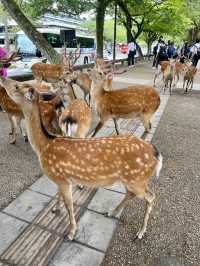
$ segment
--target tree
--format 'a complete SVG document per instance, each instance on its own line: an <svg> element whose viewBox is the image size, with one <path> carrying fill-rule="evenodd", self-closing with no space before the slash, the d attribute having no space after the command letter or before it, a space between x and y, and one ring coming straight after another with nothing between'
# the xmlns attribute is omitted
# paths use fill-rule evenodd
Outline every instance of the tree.
<svg viewBox="0 0 200 266"><path fill-rule="evenodd" d="M2 4L12 17L18 24L21 28L45 56L51 63L59 63L61 62L61 58L59 55L53 48L46 40L41 33L39 33L28 18L26 17L17 4L14 0L1 0Z"/></svg>
<svg viewBox="0 0 200 266"><path fill-rule="evenodd" d="M200 2L196 0L185 0L185 8L187 12L187 15L188 17L191 21L190 27L188 28L187 39L191 42L196 42L194 41L198 38L200 38L200 19L199 14L200 6Z"/></svg>
<svg viewBox="0 0 200 266"><path fill-rule="evenodd" d="M104 40L107 41L112 42L113 40L114 19L105 19L104 26ZM126 30L123 25L119 24L117 24L117 39L116 39L118 43L121 42L121 43L126 42ZM84 26L88 28L91 32L96 32L96 22L93 18L93 20L90 20L84 23Z"/></svg>

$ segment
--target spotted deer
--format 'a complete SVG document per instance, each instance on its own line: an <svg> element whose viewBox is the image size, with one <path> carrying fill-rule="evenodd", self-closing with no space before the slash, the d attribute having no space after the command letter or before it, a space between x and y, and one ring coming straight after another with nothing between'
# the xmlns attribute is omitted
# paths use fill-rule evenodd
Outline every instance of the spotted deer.
<svg viewBox="0 0 200 266"><path fill-rule="evenodd" d="M18 105L9 97L4 87L0 86L0 105L7 114L10 123L11 131L9 134L10 138L9 143L11 144L15 144L16 142L16 138L17 130L16 123L20 130L20 131L23 136L25 141L27 142L28 139L27 138L26 132L21 123L24 117L22 111Z"/></svg>
<svg viewBox="0 0 200 266"><path fill-rule="evenodd" d="M146 231L150 213L152 209L155 196L148 187L150 177L154 175L158 176L162 167L162 156L152 144L147 143L140 139L134 136L116 136L100 138L90 138L86 139L62 137L49 134L42 123L39 104L39 95L35 89L26 86L12 80L2 78L0 83L6 88L7 92L20 107L24 114L28 131L29 140L38 157L42 169L45 175L46 175L57 184L59 192L63 199L69 214L70 226L68 237L71 241L73 239L77 228L74 216L72 193L72 184L75 183L96 187L102 187L111 185L116 182L120 182L126 187L126 194L124 198L114 210L108 215L116 216L123 207L133 198L137 197L146 201L145 215L142 227L137 233L137 237L141 239Z"/></svg>
<svg viewBox="0 0 200 266"><path fill-rule="evenodd" d="M10 144L15 144L16 142L16 135L17 131L16 122L26 142L28 140L25 128L21 125L22 120L23 122L24 117L23 113L19 105L16 104L9 96L6 91L4 87L0 86L0 105L3 109L8 115L8 118L10 122L11 128L11 133L9 133L10 137L11 135ZM59 121L58 121L61 111L62 108L64 108L63 102L59 96L55 96L55 98L51 100L46 99L46 101L41 101L39 102L40 106L42 119L44 124L49 131L53 133L60 133L61 135L61 130L59 126ZM28 87L32 86L32 84L36 84L35 85L36 90L42 93L49 91L49 87L47 85L41 84L43 85L38 85L37 83L29 82L23 83L25 82L21 83Z"/></svg>
<svg viewBox="0 0 200 266"><path fill-rule="evenodd" d="M133 85L123 89L109 91L105 90L106 83L109 76L105 75L101 72L94 70L92 73L92 81L91 98L95 105L95 108L100 118L100 120L93 133L92 136L95 136L97 132L101 129L106 121L111 118L113 119L115 126L116 133L119 134L117 123L117 118L125 118L125 119L137 117L140 118L144 126L146 132L150 131L151 125L151 118L160 105L160 96L153 87L146 85Z"/></svg>
<svg viewBox="0 0 200 266"><path fill-rule="evenodd" d="M194 78L197 72L197 68L196 67L191 65L192 66L188 66L187 70L185 71L183 84L183 88L185 91L186 94L189 91L187 90L192 90L193 86Z"/></svg>
<svg viewBox="0 0 200 266"><path fill-rule="evenodd" d="M169 87L170 96L172 92L172 86L174 78L175 68L175 63L172 61L169 62L169 63L163 71L164 88L164 94L167 87L168 89Z"/></svg>
<svg viewBox="0 0 200 266"><path fill-rule="evenodd" d="M70 74L72 72L73 68L74 65L80 56L80 51L79 47L73 52L71 51L68 56L67 56L63 54L62 59L63 60L62 64L53 64L37 63L33 64L31 68L34 78L39 82L46 81L52 83L58 82L58 81L63 79L63 78L66 74Z"/></svg>

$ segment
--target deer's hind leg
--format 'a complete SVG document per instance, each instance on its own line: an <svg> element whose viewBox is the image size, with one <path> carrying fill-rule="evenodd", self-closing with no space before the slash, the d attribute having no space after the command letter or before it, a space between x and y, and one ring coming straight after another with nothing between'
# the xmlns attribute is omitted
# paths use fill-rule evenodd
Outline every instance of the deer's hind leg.
<svg viewBox="0 0 200 266"><path fill-rule="evenodd" d="M144 194L144 198L146 202L145 211L144 219L142 227L138 232L137 235L138 239L142 239L143 236L146 231L149 218L149 216L152 210L153 204L155 198L155 194L152 192L147 188L146 189Z"/></svg>
<svg viewBox="0 0 200 266"><path fill-rule="evenodd" d="M9 134L10 138L9 143L11 144L15 144L16 142L16 122L13 116L9 114L8 113L8 118L10 122L11 128L11 132Z"/></svg>
<svg viewBox="0 0 200 266"><path fill-rule="evenodd" d="M145 129L145 133L148 133L149 132L151 128L151 124L150 120L152 116L152 113L143 113L141 117L142 122Z"/></svg>
<svg viewBox="0 0 200 266"><path fill-rule="evenodd" d="M141 239L146 231L149 218L149 216L152 210L153 204L155 197L154 193L149 190L146 185L139 185L138 187L136 183L135 185L127 186L128 191L133 193L137 197L146 201L145 212L143 223L141 228L138 232L136 236L136 238Z"/></svg>

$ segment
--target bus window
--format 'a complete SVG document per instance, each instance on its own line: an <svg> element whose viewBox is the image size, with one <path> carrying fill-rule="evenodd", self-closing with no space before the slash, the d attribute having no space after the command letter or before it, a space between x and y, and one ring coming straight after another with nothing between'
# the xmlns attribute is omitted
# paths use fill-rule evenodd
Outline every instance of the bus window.
<svg viewBox="0 0 200 266"><path fill-rule="evenodd" d="M77 37L77 43L81 45L79 46L82 48L94 48L94 39L91 38Z"/></svg>
<svg viewBox="0 0 200 266"><path fill-rule="evenodd" d="M48 42L50 44L55 48L59 48L63 47L63 43L60 37L60 35L52 33L43 33L44 36Z"/></svg>
<svg viewBox="0 0 200 266"><path fill-rule="evenodd" d="M5 40L4 39L0 39L0 45L4 45L5 44Z"/></svg>

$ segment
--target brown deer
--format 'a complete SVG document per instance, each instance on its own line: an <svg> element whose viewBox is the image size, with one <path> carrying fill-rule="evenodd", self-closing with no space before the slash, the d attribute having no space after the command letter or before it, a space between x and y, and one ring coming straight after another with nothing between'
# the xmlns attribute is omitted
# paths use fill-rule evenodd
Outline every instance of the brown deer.
<svg viewBox="0 0 200 266"><path fill-rule="evenodd" d="M182 63L178 61L175 61L174 67L173 82L174 82L173 87L177 87L176 86L179 80L180 76L184 76L185 73L188 67L189 62L185 63ZM164 73L168 68L169 70L170 61L162 61L160 62L160 66L157 70L154 77L154 87L157 78L161 73L164 74ZM163 77L163 82L164 80L164 75Z"/></svg>
<svg viewBox="0 0 200 266"><path fill-rule="evenodd" d="M175 67L175 63L171 60L164 70L163 71L164 88L164 94L167 87L168 89L169 87L170 96L172 92L172 86L174 78Z"/></svg>
<svg viewBox="0 0 200 266"><path fill-rule="evenodd" d="M53 64L37 63L33 64L31 68L34 78L39 82L46 81L52 83L58 82L58 81L62 80L64 76L70 74L73 70L74 65L80 56L80 51L79 47L73 52L69 52L71 53L67 56L63 54L62 60L63 58L63 64ZM79 54L77 54L78 52L79 50Z"/></svg>
<svg viewBox="0 0 200 266"><path fill-rule="evenodd" d="M91 110L84 100L76 99L71 102L68 106L68 107L64 109L60 117L60 126L64 135L66 136L82 138L85 138L91 126L92 117L92 113Z"/></svg>
<svg viewBox="0 0 200 266"><path fill-rule="evenodd" d="M150 120L152 116L155 112L159 106L160 102L160 98L158 94L153 87L146 85L133 85L123 89L117 90L107 91L105 90L107 79L108 77L101 72L100 73L95 70L94 69L92 78L93 80L91 94L92 101L95 103L95 108L100 118L100 120L92 136L95 136L98 131L102 128L104 124L109 118L113 119L115 126L116 133L119 134L116 120L119 118L130 118L139 117L144 125L146 133L150 130L151 126Z"/></svg>
<svg viewBox="0 0 200 266"><path fill-rule="evenodd" d="M10 144L15 144L16 140L16 135L17 129L15 123L15 119L19 127L21 132L24 137L25 141L28 141L25 129L21 126L21 123L24 118L23 113L21 109L8 95L4 87L0 86L0 105L8 115L8 119L9 119L11 126L11 133L8 134L13 138L10 140ZM61 133L61 130L59 126L59 121L58 121L61 111L62 108L64 108L63 102L59 96L57 96L53 99L48 101L40 101L40 106L42 119L44 124L49 131L53 133ZM49 91L49 87L43 84L42 85L42 86L35 83L35 87L38 91L42 93L47 92ZM26 87L31 86L29 82L23 83ZM31 84L33 84L32 81Z"/></svg>
<svg viewBox="0 0 200 266"><path fill-rule="evenodd" d="M23 136L25 141L28 141L26 133L24 129L21 125L21 123L24 117L22 112L20 108L8 95L4 87L0 86L0 105L6 113L7 113L11 128L11 133L10 131L9 135L11 138L9 142L11 144L15 144L16 140L16 130L17 132L16 124L17 122L17 126L20 128L21 133Z"/></svg>
<svg viewBox="0 0 200 266"><path fill-rule="evenodd" d="M101 187L112 185L116 182L121 182L125 187L127 192L125 197L109 216L115 216L128 202L136 196L146 201L145 215L143 224L137 235L140 240L146 231L149 216L152 209L155 196L148 188L150 177L154 175L158 176L162 167L162 156L154 146L134 136L116 136L92 139L80 139L56 136L49 134L42 123L39 104L39 96L37 92L34 88L28 88L24 85L12 80L2 78L0 84L6 88L7 92L23 111L27 125L29 141L37 155L45 176L46 175L57 184L59 192L63 199L69 214L70 224L70 229L68 237L71 241L73 239L76 231L76 222L74 216L72 193L72 184L76 183L90 186Z"/></svg>
<svg viewBox="0 0 200 266"><path fill-rule="evenodd" d="M185 89L185 93L189 92L188 91L188 90L192 90L193 86L194 78L197 72L197 68L196 67L191 65L192 66L188 66L187 70L185 71L183 84L183 89Z"/></svg>

